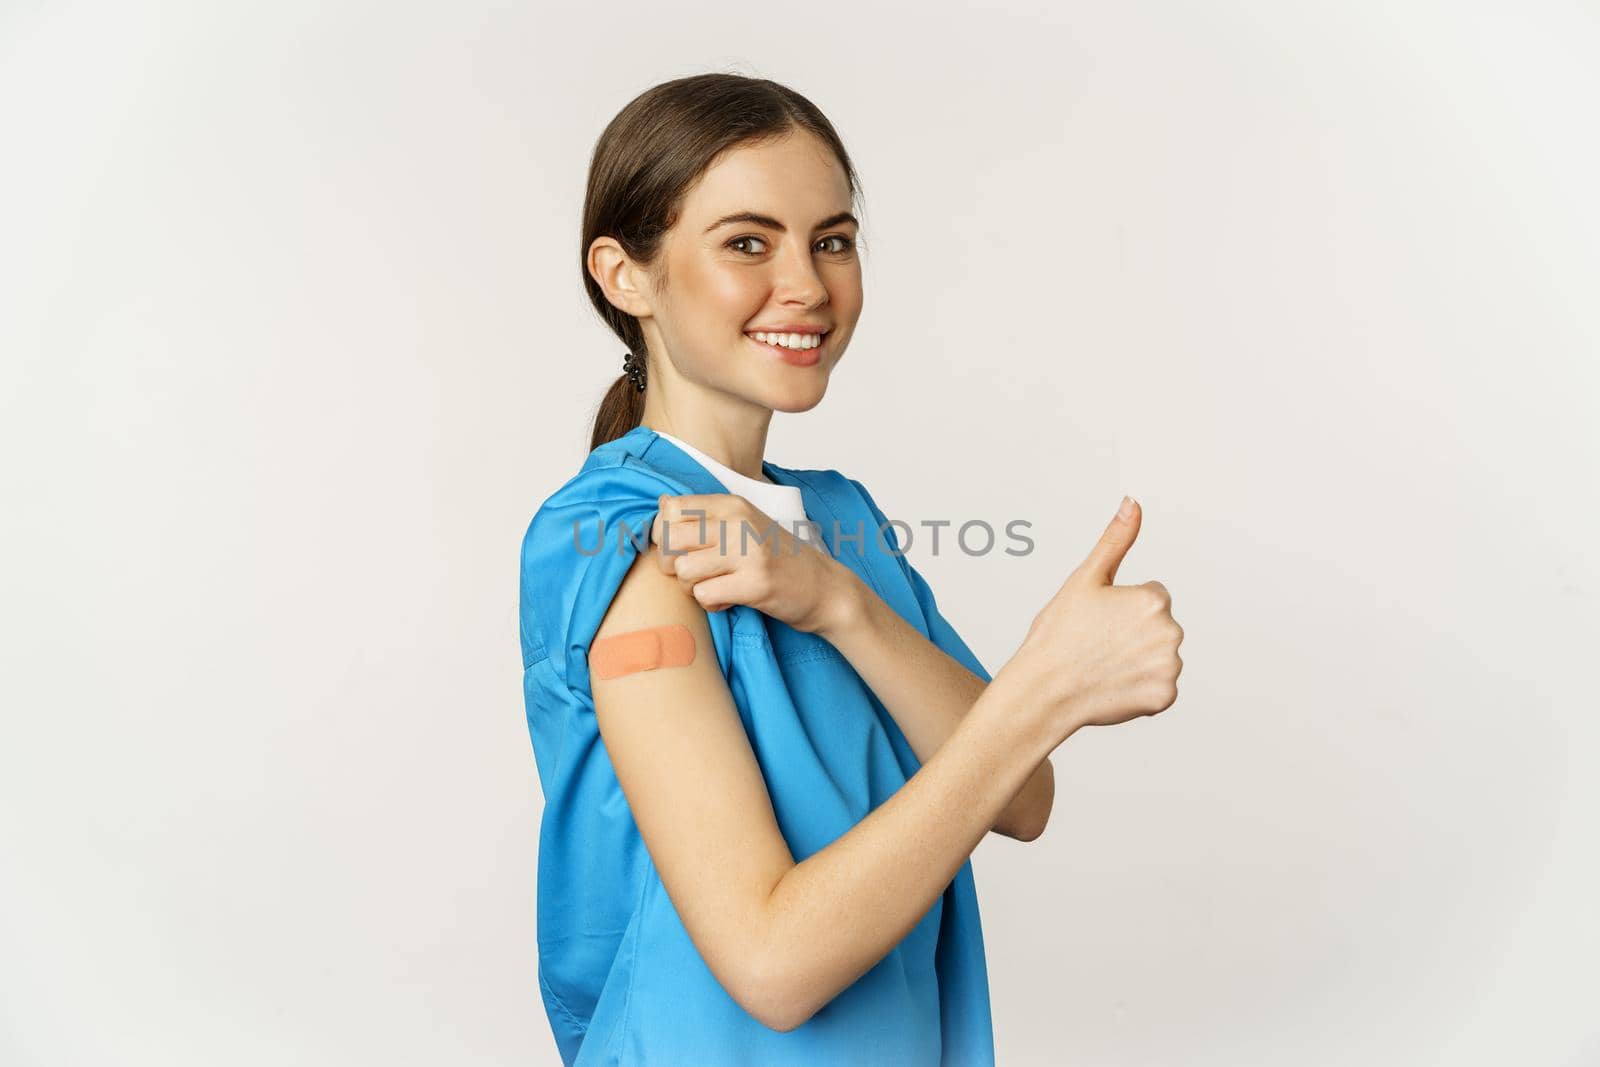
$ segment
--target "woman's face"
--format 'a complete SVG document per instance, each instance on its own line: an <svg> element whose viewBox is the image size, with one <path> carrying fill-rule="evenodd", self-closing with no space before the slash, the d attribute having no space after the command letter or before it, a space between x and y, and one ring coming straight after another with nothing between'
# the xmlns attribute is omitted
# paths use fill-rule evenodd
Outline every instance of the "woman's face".
<svg viewBox="0 0 1600 1067"><path fill-rule="evenodd" d="M680 377L775 411L806 411L822 400L831 371L843 355L863 306L862 275L856 244L858 224L850 214L851 198L847 176L831 150L811 133L796 131L777 141L731 149L712 165L689 193L650 273L657 288L650 299L652 314L640 321L654 358L667 357ZM825 330L817 347L802 351L772 343L795 343L793 335L761 341L751 335L758 331L801 332L806 328ZM799 338L802 344L816 343L815 336Z"/></svg>

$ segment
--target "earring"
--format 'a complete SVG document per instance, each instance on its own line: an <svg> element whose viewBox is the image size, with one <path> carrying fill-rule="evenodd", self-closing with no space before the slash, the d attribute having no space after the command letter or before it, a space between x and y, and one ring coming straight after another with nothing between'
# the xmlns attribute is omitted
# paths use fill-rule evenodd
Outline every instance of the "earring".
<svg viewBox="0 0 1600 1067"><path fill-rule="evenodd" d="M640 392L644 391L646 386L645 375L645 362L629 350L624 354L624 372L633 384L636 390Z"/></svg>

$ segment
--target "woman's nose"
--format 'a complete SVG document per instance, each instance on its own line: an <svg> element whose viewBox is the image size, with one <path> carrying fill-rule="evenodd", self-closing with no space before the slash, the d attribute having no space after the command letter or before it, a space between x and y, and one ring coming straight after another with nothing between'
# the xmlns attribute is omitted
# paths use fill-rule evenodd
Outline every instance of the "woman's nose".
<svg viewBox="0 0 1600 1067"><path fill-rule="evenodd" d="M820 303L827 298L827 290L816 268L808 247L792 245L777 259L776 274L773 281L774 295L780 303L796 302L809 307Z"/></svg>

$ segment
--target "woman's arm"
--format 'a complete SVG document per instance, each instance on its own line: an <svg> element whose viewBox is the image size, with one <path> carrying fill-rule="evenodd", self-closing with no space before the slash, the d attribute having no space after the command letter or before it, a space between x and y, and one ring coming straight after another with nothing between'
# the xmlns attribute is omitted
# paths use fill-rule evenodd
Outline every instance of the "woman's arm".
<svg viewBox="0 0 1600 1067"><path fill-rule="evenodd" d="M1043 702L1041 685L1056 672L1005 672L980 693L911 780L849 831L798 865L776 822L769 795L711 643L704 610L654 560L656 548L636 561L603 620L596 639L674 623L687 627L696 642L692 663L606 678L590 677L600 732L627 802L674 908L718 982L752 1015L775 1030L797 1027L884 957L927 913L977 845L1050 751L1076 729L1062 702Z"/></svg>
<svg viewBox="0 0 1600 1067"><path fill-rule="evenodd" d="M849 591L837 599L834 617L818 630L850 663L892 715L919 759L925 765L950 737L987 688L985 682L911 626L843 564L834 563L841 570L840 588ZM1047 757L1040 760L1017 793L1009 801L990 828L1016 840L1032 841L1042 834L1052 809L1054 792L1053 767Z"/></svg>

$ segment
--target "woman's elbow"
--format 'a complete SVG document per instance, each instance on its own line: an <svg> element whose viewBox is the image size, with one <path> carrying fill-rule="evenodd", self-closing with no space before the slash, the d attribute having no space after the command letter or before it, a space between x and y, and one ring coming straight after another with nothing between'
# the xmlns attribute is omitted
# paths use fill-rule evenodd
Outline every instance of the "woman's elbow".
<svg viewBox="0 0 1600 1067"><path fill-rule="evenodd" d="M1043 833L1049 821L1049 811L1045 810L1042 814L1021 825L1011 834L1016 840L1027 843L1037 840Z"/></svg>
<svg viewBox="0 0 1600 1067"><path fill-rule="evenodd" d="M799 984L796 968L781 959L753 966L746 975L736 999L749 1014L764 1026L779 1032L789 1032L802 1025L812 1017L821 1006Z"/></svg>
<svg viewBox="0 0 1600 1067"><path fill-rule="evenodd" d="M1047 760L1040 770L1041 782L1038 791L1039 795L1035 801L1016 823L1009 835L1022 842L1031 842L1037 840L1044 832L1053 809L1054 790L1053 769Z"/></svg>
<svg viewBox="0 0 1600 1067"><path fill-rule="evenodd" d="M796 1030L816 1013L817 1007L807 1007L804 1000L790 992L782 990L765 990L748 997L742 1006L761 1024L775 1031L786 1032Z"/></svg>
<svg viewBox="0 0 1600 1067"><path fill-rule="evenodd" d="M1017 841L1025 843L1037 840L1042 834L1048 821L1048 810L1041 813L1014 813L1004 822L996 823L993 829L998 834Z"/></svg>

